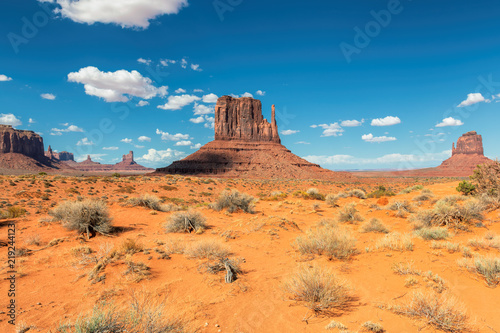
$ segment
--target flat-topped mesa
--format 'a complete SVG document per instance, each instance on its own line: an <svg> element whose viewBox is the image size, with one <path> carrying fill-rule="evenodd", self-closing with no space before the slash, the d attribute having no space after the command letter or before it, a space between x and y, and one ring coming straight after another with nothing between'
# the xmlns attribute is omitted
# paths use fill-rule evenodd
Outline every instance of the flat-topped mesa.
<svg viewBox="0 0 500 333"><path fill-rule="evenodd" d="M249 97L235 98L228 96L223 96L219 98L215 107L215 140L219 140L228 141L232 140L247 141L270 142L281 143L279 136L275 115L275 106L272 107L272 118L270 123L262 116L262 106L261 101Z"/></svg>
<svg viewBox="0 0 500 333"><path fill-rule="evenodd" d="M43 138L39 135L32 131L14 129L11 125L0 125L0 154L15 153L21 154L32 158L43 163L46 160L45 157Z"/></svg>
<svg viewBox="0 0 500 333"><path fill-rule="evenodd" d="M462 135L457 141L456 148L453 142L452 149L452 155L463 154L475 154L479 155L484 156L483 144L481 135L478 135L476 131L471 131Z"/></svg>

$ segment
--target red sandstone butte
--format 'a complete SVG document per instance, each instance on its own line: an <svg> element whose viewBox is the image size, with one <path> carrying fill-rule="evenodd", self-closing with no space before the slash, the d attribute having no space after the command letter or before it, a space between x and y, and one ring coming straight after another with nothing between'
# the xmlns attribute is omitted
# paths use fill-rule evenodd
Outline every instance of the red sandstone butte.
<svg viewBox="0 0 500 333"><path fill-rule="evenodd" d="M291 178L300 179L347 179L353 177L347 173L342 173L324 169L297 156L281 144L275 117L275 106L272 107L272 114L270 123L262 116L262 106L260 101L249 97L235 98L228 96L224 96L219 98L215 107L215 140L208 143L202 147L198 151L179 161L174 162L168 167L157 169L156 173L225 177L234 178L254 178L267 179L274 178L287 179Z"/></svg>
<svg viewBox="0 0 500 333"><path fill-rule="evenodd" d="M89 155L86 160L78 163L73 161L73 160L64 162L72 168L80 171L91 172L118 172L122 171L124 172L137 171L144 172L149 171L153 171L153 169L147 168L135 162L134 159L133 152L131 151L127 154L122 156L122 161L118 163L113 165L109 164L103 164L93 161Z"/></svg>
<svg viewBox="0 0 500 333"><path fill-rule="evenodd" d="M453 142L452 149L452 156L441 164L437 169L447 172L451 175L458 175L456 174L467 176L472 174L477 165L492 162L489 158L485 157L483 147L482 136L477 134L475 130L464 134L458 139L456 145Z"/></svg>

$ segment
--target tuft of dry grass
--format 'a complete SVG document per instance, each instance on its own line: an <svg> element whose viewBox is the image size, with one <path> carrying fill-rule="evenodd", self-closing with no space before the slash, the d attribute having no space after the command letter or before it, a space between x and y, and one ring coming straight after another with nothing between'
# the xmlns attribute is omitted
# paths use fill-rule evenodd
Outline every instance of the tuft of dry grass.
<svg viewBox="0 0 500 333"><path fill-rule="evenodd" d="M328 206L334 207L338 207L338 205L337 203L339 198L335 195L333 194L329 194L325 197L325 201Z"/></svg>
<svg viewBox="0 0 500 333"><path fill-rule="evenodd" d="M385 332L382 325L378 323L370 322L372 321L367 321L361 325L364 331L372 332L377 333L381 333Z"/></svg>
<svg viewBox="0 0 500 333"><path fill-rule="evenodd" d="M88 200L81 201L66 201L60 204L48 213L57 221L62 221L64 227L70 230L76 230L81 233L86 232L88 236L92 232L103 234L109 234L112 230L111 220L106 203L102 201Z"/></svg>
<svg viewBox="0 0 500 333"><path fill-rule="evenodd" d="M419 229L415 231L415 234L425 240L442 240L446 239L450 237L450 235L447 228L443 227L437 227L425 228L425 227Z"/></svg>
<svg viewBox="0 0 500 333"><path fill-rule="evenodd" d="M28 245L33 245L40 246L41 242L41 238L39 234L32 234L26 238L25 243Z"/></svg>
<svg viewBox="0 0 500 333"><path fill-rule="evenodd" d="M201 240L194 243L189 246L184 250L184 254L189 258L204 259L214 260L219 259L223 259L229 256L230 252L229 248L218 241L211 239L204 239L206 240Z"/></svg>
<svg viewBox="0 0 500 333"><path fill-rule="evenodd" d="M382 233L389 233L389 229L378 219L377 218L373 218L368 222L364 223L361 228L361 232L365 233L369 232Z"/></svg>
<svg viewBox="0 0 500 333"><path fill-rule="evenodd" d="M180 210L178 206L170 204L163 204L161 199L153 195L148 194L144 194L138 197L127 199L127 204L131 206L136 207L135 206L148 208L154 210L154 211L167 212L175 211Z"/></svg>
<svg viewBox="0 0 500 333"><path fill-rule="evenodd" d="M144 245L139 242L133 239L126 239L121 242L119 253L129 254L133 254L141 252L144 250Z"/></svg>
<svg viewBox="0 0 500 333"><path fill-rule="evenodd" d="M362 190L358 189L356 189L349 191L347 194L352 197L355 197L361 199L365 199L367 198L366 194L367 193Z"/></svg>
<svg viewBox="0 0 500 333"><path fill-rule="evenodd" d="M347 326L339 322L333 320L327 325L325 327L326 330L332 330L337 328L338 329L342 331L345 330L347 330Z"/></svg>
<svg viewBox="0 0 500 333"><path fill-rule="evenodd" d="M378 249L387 249L397 251L413 251L414 245L411 236L407 234L402 234L397 232L393 232L386 235L377 242L376 247Z"/></svg>
<svg viewBox="0 0 500 333"><path fill-rule="evenodd" d="M343 223L350 223L355 224L364 220L364 219L359 213L354 203L350 203L340 210L339 215L339 221Z"/></svg>
<svg viewBox="0 0 500 333"><path fill-rule="evenodd" d="M415 228L430 227L452 227L457 229L466 230L472 225L474 221L483 221L483 216L482 212L484 207L479 200L472 199L465 202L462 206L455 203L443 201L438 201L433 209L419 212L414 216L412 220L415 224Z"/></svg>
<svg viewBox="0 0 500 333"><path fill-rule="evenodd" d="M175 213L168 218L167 222L164 226L166 232L173 233L183 233L185 232L190 233L192 232L197 233L201 233L207 228L206 221L205 217L200 213L194 210L190 210L186 212L179 212Z"/></svg>
<svg viewBox="0 0 500 333"><path fill-rule="evenodd" d="M151 274L150 269L147 265L142 262L140 262L126 261L127 268L126 269L123 274L127 276L128 276L129 280L136 282L136 283L148 278Z"/></svg>
<svg viewBox="0 0 500 333"><path fill-rule="evenodd" d="M254 210L256 198L244 193L240 193L240 192L236 190L230 191L225 191L221 193L216 203L212 204L211 206L214 210L219 211L226 209L230 213L232 213L241 210L247 213L254 213Z"/></svg>
<svg viewBox="0 0 500 333"><path fill-rule="evenodd" d="M403 305L393 305L388 307L389 310L397 314L407 316L411 318L419 319L424 321L435 328L447 332L468 332L471 328L468 322L468 316L463 306L459 305L454 298L450 298L446 295L437 296L433 293L424 293L417 291L412 294L408 302Z"/></svg>
<svg viewBox="0 0 500 333"><path fill-rule="evenodd" d="M485 249L492 248L500 250L500 236L499 236L492 232L487 232L482 239L477 238L471 239L468 242L469 245L477 249L481 248Z"/></svg>
<svg viewBox="0 0 500 333"><path fill-rule="evenodd" d="M403 218L406 217L409 213L413 213L414 211L414 207L406 200L402 201L395 201L387 208L396 212L395 216Z"/></svg>
<svg viewBox="0 0 500 333"><path fill-rule="evenodd" d="M311 229L306 232L306 236L298 236L294 242L294 245L301 254L311 254L326 255L331 259L335 258L345 260L357 253L355 245L356 241L347 230L340 228L317 227L317 228Z"/></svg>
<svg viewBox="0 0 500 333"><path fill-rule="evenodd" d="M289 299L298 302L303 302L309 309L315 313L340 311L345 310L350 307L350 303L353 301L352 288L343 280L337 277L330 271L317 266L309 267L302 266L283 284L284 291L289 295Z"/></svg>
<svg viewBox="0 0 500 333"><path fill-rule="evenodd" d="M500 258L494 257L489 257L477 256L469 260L465 258L457 260L458 265L465 268L471 272L477 274L481 276L485 279L488 286L492 287L496 287L500 282Z"/></svg>

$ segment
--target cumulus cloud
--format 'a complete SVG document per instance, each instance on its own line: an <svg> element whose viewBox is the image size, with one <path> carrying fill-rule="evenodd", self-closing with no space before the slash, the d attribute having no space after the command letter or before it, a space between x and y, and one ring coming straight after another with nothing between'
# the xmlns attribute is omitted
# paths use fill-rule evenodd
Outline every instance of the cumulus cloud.
<svg viewBox="0 0 500 333"><path fill-rule="evenodd" d="M136 60L139 61L137 62L144 64L149 65L153 62L149 59L140 58Z"/></svg>
<svg viewBox="0 0 500 333"><path fill-rule="evenodd" d="M197 124L205 122L205 118L202 116L198 116L200 117L193 118L192 117L189 121L193 123Z"/></svg>
<svg viewBox="0 0 500 333"><path fill-rule="evenodd" d="M55 100L56 98L57 97L53 94L49 93L44 93L40 95L43 99L51 100Z"/></svg>
<svg viewBox="0 0 500 333"><path fill-rule="evenodd" d="M125 28L139 28L146 29L150 26L150 21L160 16L167 14L176 14L184 7L188 6L188 0L81 0L77 1L71 0L38 0L41 2L52 2L58 5L54 12L77 23L85 23L90 25L96 23L115 24Z"/></svg>
<svg viewBox="0 0 500 333"><path fill-rule="evenodd" d="M194 111L194 115L200 115L213 114L214 112L214 108L212 105L211 107L201 104L199 104L195 102L193 110Z"/></svg>
<svg viewBox="0 0 500 333"><path fill-rule="evenodd" d="M113 150L111 151L117 150L120 148L118 147L113 146L111 147L104 147L101 149L106 150Z"/></svg>
<svg viewBox="0 0 500 333"><path fill-rule="evenodd" d="M84 138L79 141L78 141L76 145L79 146L90 146L95 145L95 143L87 138L86 137Z"/></svg>
<svg viewBox="0 0 500 333"><path fill-rule="evenodd" d="M175 150L168 148L170 149L164 150L149 149L147 154L137 158L138 162L143 162L155 164L159 164L160 163L165 165L170 163L174 160L184 157L186 154L183 152Z"/></svg>
<svg viewBox="0 0 500 333"><path fill-rule="evenodd" d="M344 131L340 125L336 121L335 123L327 124L312 125L309 127L314 128L315 128L319 127L323 129L322 137L338 136L342 136L342 134Z"/></svg>
<svg viewBox="0 0 500 333"><path fill-rule="evenodd" d="M376 158L359 158L349 155L335 155L331 156L319 155L311 155L303 157L310 162L322 165L361 164L383 164L406 163L413 163L440 162L450 157L451 155L451 150L447 150L439 153L433 153L418 155L420 154L401 154L397 153L384 155Z"/></svg>
<svg viewBox="0 0 500 333"><path fill-rule="evenodd" d="M68 127L64 129L54 128L51 129L51 135L62 135L62 133L77 132L83 132L85 131L81 128L75 125L70 125L66 123L61 125L66 126Z"/></svg>
<svg viewBox="0 0 500 333"><path fill-rule="evenodd" d="M175 143L175 146L190 146L194 144L191 141L187 140L182 140L184 141L179 141Z"/></svg>
<svg viewBox="0 0 500 333"><path fill-rule="evenodd" d="M444 119L439 123L435 126L437 127L441 127L456 126L461 126L465 124L460 120L458 119L454 119L453 117L449 117Z"/></svg>
<svg viewBox="0 0 500 333"><path fill-rule="evenodd" d="M472 93L467 95L467 99L461 102L458 106L459 107L464 107L472 105L478 103L483 102L487 101L486 100L482 95L481 93Z"/></svg>
<svg viewBox="0 0 500 333"><path fill-rule="evenodd" d="M84 84L86 94L102 98L107 102L125 102L129 101L131 96L138 97L144 99L150 99L156 96L166 96L168 87L164 86L158 88L152 85L152 80L142 76L139 72L134 70L130 72L125 70L120 70L113 72L104 72L93 66L82 68L77 72L68 73L68 81Z"/></svg>
<svg viewBox="0 0 500 333"><path fill-rule="evenodd" d="M12 81L12 78L5 75L4 74L0 74L0 82Z"/></svg>
<svg viewBox="0 0 500 333"><path fill-rule="evenodd" d="M371 123L371 126L391 126L402 123L399 117L390 116L386 116L388 117L382 118L373 119Z"/></svg>
<svg viewBox="0 0 500 333"><path fill-rule="evenodd" d="M160 60L160 64L166 67L170 65L168 64L176 64L177 62L176 60L166 59L162 60Z"/></svg>
<svg viewBox="0 0 500 333"><path fill-rule="evenodd" d="M184 58L182 59L181 59L180 63L182 68L187 68L188 63L186 59Z"/></svg>
<svg viewBox="0 0 500 333"><path fill-rule="evenodd" d="M192 149L198 149L202 147L202 144L200 143L198 143L193 145L189 148Z"/></svg>
<svg viewBox="0 0 500 333"><path fill-rule="evenodd" d="M216 118L212 117L205 116L206 123L205 121L204 127L207 128L214 129L215 119Z"/></svg>
<svg viewBox="0 0 500 333"><path fill-rule="evenodd" d="M285 135L290 135L295 134L301 132L298 130L283 130L282 129L281 134L287 136Z"/></svg>
<svg viewBox="0 0 500 333"><path fill-rule="evenodd" d="M141 107L146 106L150 104L148 101L147 101L142 100L138 102L137 106Z"/></svg>
<svg viewBox="0 0 500 333"><path fill-rule="evenodd" d="M219 97L215 94L211 93L210 94L204 95L202 99L203 102L209 104L213 104L217 102L218 98Z"/></svg>
<svg viewBox="0 0 500 333"><path fill-rule="evenodd" d="M201 99L200 97L193 95L185 94L183 95L173 96L169 96L168 101L167 103L163 105L159 105L158 108L165 110L179 110L188 105L192 103Z"/></svg>
<svg viewBox="0 0 500 333"><path fill-rule="evenodd" d="M360 120L362 121L354 120L345 120L340 123L340 126L345 127L355 127L360 126L364 123L364 119Z"/></svg>
<svg viewBox="0 0 500 333"><path fill-rule="evenodd" d="M156 130L156 134L161 135L161 139L165 141L176 141L187 140L189 139L189 135L187 134L183 134L179 133L175 134L171 134L167 132L164 132L158 129Z"/></svg>
<svg viewBox="0 0 500 333"><path fill-rule="evenodd" d="M129 138L125 138L119 141L126 143L127 143L129 144L133 142L133 140Z"/></svg>
<svg viewBox="0 0 500 333"><path fill-rule="evenodd" d="M178 94L182 94L186 93L186 90L182 88L177 88L179 89L175 90L175 93Z"/></svg>
<svg viewBox="0 0 500 333"><path fill-rule="evenodd" d="M198 93L202 93L205 91L202 89L194 89L193 92Z"/></svg>
<svg viewBox="0 0 500 333"><path fill-rule="evenodd" d="M29 118L29 124L33 124L37 122L32 118Z"/></svg>
<svg viewBox="0 0 500 333"><path fill-rule="evenodd" d="M236 98L245 97L249 97L253 98L253 95L251 93L247 92L245 92L245 93L241 95L231 94L230 95L231 97Z"/></svg>
<svg viewBox="0 0 500 333"><path fill-rule="evenodd" d="M200 71L201 73L202 69L201 69L199 64L191 64L190 66L192 70L196 71Z"/></svg>
<svg viewBox="0 0 500 333"><path fill-rule="evenodd" d="M372 143L379 143L384 142L394 141L398 140L394 137L390 137L384 136L374 137L371 133L366 135L362 135L362 140Z"/></svg>
<svg viewBox="0 0 500 333"><path fill-rule="evenodd" d="M139 142L150 142L151 140L151 138L146 136L140 136L138 139Z"/></svg>
<svg viewBox="0 0 500 333"><path fill-rule="evenodd" d="M256 95L261 96L265 96L266 92L261 90L257 90L256 93Z"/></svg>
<svg viewBox="0 0 500 333"><path fill-rule="evenodd" d="M22 122L13 114L0 114L0 124L7 125L12 125L13 127L22 125Z"/></svg>

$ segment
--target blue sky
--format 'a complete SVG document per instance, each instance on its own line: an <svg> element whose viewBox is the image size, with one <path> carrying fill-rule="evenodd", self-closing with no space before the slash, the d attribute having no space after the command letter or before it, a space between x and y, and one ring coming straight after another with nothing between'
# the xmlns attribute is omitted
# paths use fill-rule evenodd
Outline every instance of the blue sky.
<svg viewBox="0 0 500 333"><path fill-rule="evenodd" d="M276 103L278 124L283 144L300 156L334 170L359 169L411 168L435 166L450 155L452 142L465 132L474 130L483 135L485 154L493 159L500 155L498 125L500 121L500 2L484 0L472 1L458 0L323 1L315 0L305 2L245 0L131 0L126 7L121 0L4 0L0 5L1 36L0 41L0 122L42 133L46 147L74 152L80 161L89 153L95 160L105 163L116 163L124 153L133 150L137 161L149 167L162 167L191 153L213 139L213 101L221 95L251 95L263 101L264 117L270 118L271 105Z"/></svg>

